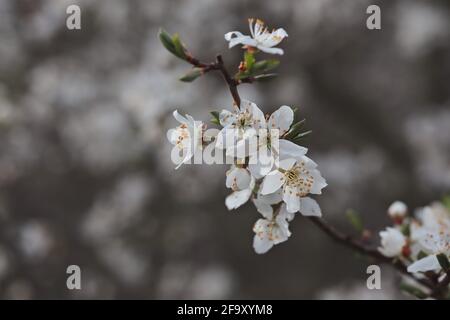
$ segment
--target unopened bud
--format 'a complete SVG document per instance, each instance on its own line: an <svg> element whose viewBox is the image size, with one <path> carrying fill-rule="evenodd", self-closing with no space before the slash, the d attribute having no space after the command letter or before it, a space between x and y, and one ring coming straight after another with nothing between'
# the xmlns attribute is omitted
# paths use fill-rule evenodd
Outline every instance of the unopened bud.
<svg viewBox="0 0 450 320"><path fill-rule="evenodd" d="M393 219L395 223L400 224L403 220L404 217L407 213L407 208L406 204L400 201L394 201L396 202L392 203L388 209L388 215Z"/></svg>

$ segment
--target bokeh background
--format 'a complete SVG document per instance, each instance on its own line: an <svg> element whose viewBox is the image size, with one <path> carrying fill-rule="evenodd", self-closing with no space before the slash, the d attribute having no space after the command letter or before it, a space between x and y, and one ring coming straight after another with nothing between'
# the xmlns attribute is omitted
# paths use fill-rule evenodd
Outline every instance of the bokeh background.
<svg viewBox="0 0 450 320"><path fill-rule="evenodd" d="M371 291L365 288L367 262L334 243L300 215L291 224L292 238L260 257L252 251L253 225L259 215L250 203L232 213L224 207L226 166L185 166L176 171L169 158L171 147L164 136L168 128L177 125L171 114L174 108L207 122L210 111L230 107L231 98L219 75L210 74L188 85L177 80L190 67L166 52L157 39L160 26L179 34L192 52L205 61L221 52L229 69L237 67L241 52L237 47L229 51L222 35L231 30L247 31L247 17L260 17L273 27L284 26L290 37L281 44L285 50L278 78L270 82L239 87L241 95L253 100L267 113L284 104L297 106L313 133L304 142L329 184L319 201L326 219L343 230L352 232L343 214L349 207L360 212L377 243L377 231L389 222L384 212L393 200L402 199L413 209L440 198L450 190L450 1L301 0L279 1L141 0L0 0L0 298L14 299L213 298L323 299L356 298L404 298L395 288L399 280L387 266L382 268L382 290ZM66 267L72 263L82 267L82 291L66 289ZM382 31L366 30L366 7L372 3L381 6ZM80 31L68 31L65 25L67 7L78 3L82 12Z"/></svg>

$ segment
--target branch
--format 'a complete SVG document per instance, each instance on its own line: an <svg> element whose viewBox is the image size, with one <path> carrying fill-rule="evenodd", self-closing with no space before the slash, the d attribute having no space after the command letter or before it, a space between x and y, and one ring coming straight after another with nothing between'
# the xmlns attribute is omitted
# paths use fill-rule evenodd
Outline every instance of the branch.
<svg viewBox="0 0 450 320"><path fill-rule="evenodd" d="M312 222L328 235L339 243L352 249L360 253L373 258L381 263L390 264L401 273L413 279L419 283L434 291L435 287L431 282L426 279L418 279L412 274L407 271L407 267L401 262L387 257L383 255L377 250L371 249L365 246L348 235L342 233L330 225L326 223L323 219L316 217L309 217L309 220Z"/></svg>
<svg viewBox="0 0 450 320"><path fill-rule="evenodd" d="M234 101L238 108L240 108L240 102L241 102L239 94L237 88L238 83L235 79L230 76L228 72L224 66L223 60L221 55L217 55L216 59L216 63L218 66L222 74L224 79L228 85L229 89Z"/></svg>
<svg viewBox="0 0 450 320"><path fill-rule="evenodd" d="M230 92L237 107L240 108L240 104L241 100L238 92L237 87L240 84L232 77L231 77L224 65L223 59L221 55L216 55L216 62L210 63L205 63L195 58L191 54L187 54L186 61L196 67L203 69L203 73L206 73L210 71L220 71L223 77L229 88Z"/></svg>

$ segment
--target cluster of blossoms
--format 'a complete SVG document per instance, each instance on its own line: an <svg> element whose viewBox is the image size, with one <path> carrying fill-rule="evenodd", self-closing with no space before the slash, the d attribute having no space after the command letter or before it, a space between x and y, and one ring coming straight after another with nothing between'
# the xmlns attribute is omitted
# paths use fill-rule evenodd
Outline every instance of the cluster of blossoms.
<svg viewBox="0 0 450 320"><path fill-rule="evenodd" d="M226 33L225 38L231 48L241 44L245 52L235 74L231 76L225 67L221 55L216 56L216 62L204 63L193 57L180 40L177 34L171 36L161 29L159 36L162 43L172 54L192 65L192 69L179 80L190 82L210 71L220 71L227 84L234 102L231 108L212 112L212 122L218 127L207 130L206 124L187 115L182 116L176 110L173 114L179 125L167 133L168 140L173 144L172 160L179 168L182 164L195 163L226 163L231 165L226 173L225 184L232 191L225 199L225 206L231 211L251 201L260 215L253 228L254 234L253 247L257 253L265 253L275 245L287 240L290 236L289 224L297 213L307 217L323 231L338 242L378 260L389 263L430 291L426 294L415 286L402 289L420 297L446 298L449 294L450 272L450 207L448 198L447 207L439 203L419 209L412 217L404 203L398 201L389 206L388 213L394 224L380 232L381 244L377 249L372 249L365 243L341 233L322 220L320 205L310 196L321 194L323 188L327 185L317 168L317 164L306 155L308 150L301 145L302 139L308 132L302 132L303 121L294 121L295 108L283 105L271 114L266 114L253 102L240 98L237 87L244 83L251 83L272 77L276 74L268 73L280 63L277 59L257 60L255 55L261 51L265 53L283 55L283 50L276 47L288 34L281 28L269 32L261 20L249 19L250 36L237 31ZM362 240L370 236L370 232L364 229L356 213L348 212L349 221L361 232Z"/></svg>
<svg viewBox="0 0 450 320"><path fill-rule="evenodd" d="M407 270L412 273L429 272L433 272L439 276L443 272L448 272L450 267L449 263L450 253L450 210L440 202L436 202L430 205L416 210L413 216L408 215L408 211L407 206L402 202L398 201L389 206L388 213L393 221L393 225L380 232L381 242L379 250L383 255L387 257L400 259L404 264L408 266Z"/></svg>
<svg viewBox="0 0 450 320"><path fill-rule="evenodd" d="M222 152L227 159L232 163L230 168L226 173L226 187L232 190L225 200L226 207L230 210L236 209L251 200L262 217L257 220L253 228L255 235L253 245L256 253L265 253L274 245L285 241L290 237L289 224L297 212L307 216L321 216L321 211L317 202L308 195L321 195L321 190L327 185L317 168L317 164L306 156L307 149L299 144L299 140L305 133L299 132L303 121L294 123L294 109L284 105L270 115L265 115L255 103L243 99L233 104L232 109L214 113L214 123L220 126L220 130L216 130L211 133L201 121L197 121L187 114L185 118L175 111L173 116L181 124L174 129L170 129L167 135L169 140L182 154L181 160L178 164L177 169L181 164L191 162L192 158L204 148L205 144L212 144L218 153ZM249 19L251 37L236 31L225 34L225 38L229 43L230 48L240 43L245 50L244 59L232 81L256 80L279 63L272 60L256 61L255 54L259 51L275 54L284 54L280 48L272 48L279 44L287 35L286 31L279 29L269 32L262 21ZM194 64L203 66L202 73L209 67L196 61L183 49L177 51L177 47L183 46L173 37L165 48L173 49L176 55ZM190 80L198 74L194 72L184 79Z"/></svg>

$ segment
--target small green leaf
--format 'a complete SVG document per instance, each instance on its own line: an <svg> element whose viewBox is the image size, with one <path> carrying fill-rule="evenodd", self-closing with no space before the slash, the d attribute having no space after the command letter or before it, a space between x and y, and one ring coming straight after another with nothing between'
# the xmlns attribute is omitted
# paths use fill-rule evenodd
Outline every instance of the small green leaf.
<svg viewBox="0 0 450 320"><path fill-rule="evenodd" d="M450 271L450 263L447 256L443 253L441 253L436 256L438 260L440 265L446 273L449 269Z"/></svg>
<svg viewBox="0 0 450 320"><path fill-rule="evenodd" d="M287 131L286 138L289 138L287 139L293 138L300 133L300 131L306 121L306 119L302 119L302 120L292 125L288 132Z"/></svg>
<svg viewBox="0 0 450 320"><path fill-rule="evenodd" d="M172 39L170 35L163 29L161 28L159 31L158 36L161 42L168 51L175 55L177 55L176 49Z"/></svg>
<svg viewBox="0 0 450 320"><path fill-rule="evenodd" d="M429 296L428 295L418 288L411 285L405 283L401 283L400 286L400 290L401 290L414 296L420 299L425 299Z"/></svg>
<svg viewBox="0 0 450 320"><path fill-rule="evenodd" d="M254 64L252 69L253 73L264 73L275 68L279 65L280 62L278 60L274 59L267 59L269 60L265 60L259 61L255 63Z"/></svg>
<svg viewBox="0 0 450 320"><path fill-rule="evenodd" d="M172 42L173 42L176 54L176 56L184 60L186 60L186 51L180 39L178 34L174 34L172 37Z"/></svg>
<svg viewBox="0 0 450 320"><path fill-rule="evenodd" d="M424 258L428 256L428 254L421 250L420 250L417 256L417 260L423 259Z"/></svg>
<svg viewBox="0 0 450 320"><path fill-rule="evenodd" d="M195 80L196 78L200 77L203 73L203 69L201 68L194 68L190 70L190 71L180 78L179 79L180 81L187 82L191 82Z"/></svg>
<svg viewBox="0 0 450 320"><path fill-rule="evenodd" d="M401 232L406 236L409 237L410 235L410 225L408 224L404 224L399 228L401 228Z"/></svg>
<svg viewBox="0 0 450 320"><path fill-rule="evenodd" d="M275 78L278 75L274 73L269 73L271 74L264 74L258 75L253 77L254 81L260 81L258 82L265 81Z"/></svg>
<svg viewBox="0 0 450 320"><path fill-rule="evenodd" d="M364 229L364 226L360 215L356 211L352 209L348 209L345 214L347 218L350 223L354 228L357 232L362 233Z"/></svg>
<svg viewBox="0 0 450 320"><path fill-rule="evenodd" d="M246 51L244 55L245 67L246 65L246 71L249 73L251 73L251 71L255 62L255 58L253 53L248 51Z"/></svg>
<svg viewBox="0 0 450 320"><path fill-rule="evenodd" d="M298 135L291 139L290 140L295 143L298 144L301 142L302 142L303 138L304 138L311 133L312 133L312 130L308 130L310 131L303 132L298 134Z"/></svg>
<svg viewBox="0 0 450 320"><path fill-rule="evenodd" d="M159 31L158 35L160 40L166 49L170 52L177 57L181 59L186 60L186 50L181 42L181 41L178 34L175 34L172 36L163 29L161 28Z"/></svg>
<svg viewBox="0 0 450 320"><path fill-rule="evenodd" d="M213 124L220 125L220 113L217 111L213 111L209 113L213 116L212 117L211 121Z"/></svg>

